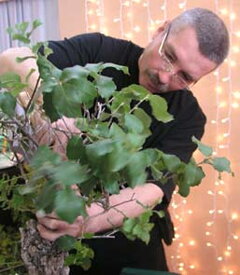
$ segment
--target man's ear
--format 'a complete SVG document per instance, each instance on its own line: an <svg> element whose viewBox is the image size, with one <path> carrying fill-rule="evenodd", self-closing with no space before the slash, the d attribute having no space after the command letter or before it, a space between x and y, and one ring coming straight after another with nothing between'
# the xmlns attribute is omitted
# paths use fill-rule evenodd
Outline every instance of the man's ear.
<svg viewBox="0 0 240 275"><path fill-rule="evenodd" d="M159 26L157 30L153 33L152 40L153 40L161 33L166 30L166 29L169 25L171 22L170 20L166 20L161 26Z"/></svg>

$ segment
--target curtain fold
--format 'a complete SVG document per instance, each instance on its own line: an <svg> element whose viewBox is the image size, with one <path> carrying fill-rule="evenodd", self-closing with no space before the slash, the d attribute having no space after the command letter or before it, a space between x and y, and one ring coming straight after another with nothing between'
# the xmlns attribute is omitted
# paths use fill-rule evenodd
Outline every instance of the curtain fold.
<svg viewBox="0 0 240 275"><path fill-rule="evenodd" d="M17 41L12 41L10 36L7 34L6 29L11 26L13 26L18 23L25 21L31 22L36 19L39 19L43 24L33 33L32 38L33 42L40 41L53 40L60 39L59 23L58 16L58 0L10 0L5 2L0 2L0 52L7 48L12 47L20 46L20 43Z"/></svg>

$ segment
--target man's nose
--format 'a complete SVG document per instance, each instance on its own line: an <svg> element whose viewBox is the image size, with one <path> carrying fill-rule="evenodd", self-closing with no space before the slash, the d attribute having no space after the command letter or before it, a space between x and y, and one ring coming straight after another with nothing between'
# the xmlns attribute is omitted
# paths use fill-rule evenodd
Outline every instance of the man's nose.
<svg viewBox="0 0 240 275"><path fill-rule="evenodd" d="M172 72L163 71L159 71L158 75L159 79L159 81L163 84L167 84L171 81L172 73Z"/></svg>

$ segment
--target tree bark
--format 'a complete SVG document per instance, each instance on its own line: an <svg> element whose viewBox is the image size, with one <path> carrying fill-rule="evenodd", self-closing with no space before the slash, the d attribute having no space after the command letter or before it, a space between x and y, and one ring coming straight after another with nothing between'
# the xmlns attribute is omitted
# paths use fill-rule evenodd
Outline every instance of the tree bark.
<svg viewBox="0 0 240 275"><path fill-rule="evenodd" d="M61 251L56 247L55 243L45 240L40 236L36 227L36 221L30 219L27 223L25 228L20 228L21 238L21 256L28 272L28 274L35 275L69 275L69 267L64 266L64 260L68 253Z"/></svg>

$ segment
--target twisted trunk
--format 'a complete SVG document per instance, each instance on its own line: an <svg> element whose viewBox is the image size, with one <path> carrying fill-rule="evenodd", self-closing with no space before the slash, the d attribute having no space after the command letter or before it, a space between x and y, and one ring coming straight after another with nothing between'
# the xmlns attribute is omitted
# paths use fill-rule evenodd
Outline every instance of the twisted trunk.
<svg viewBox="0 0 240 275"><path fill-rule="evenodd" d="M25 228L20 228L21 238L21 256L28 272L28 274L35 275L69 275L69 267L64 266L64 260L67 255L67 252L60 251L53 242L42 239L37 230L36 225L36 221L30 219L27 223Z"/></svg>

